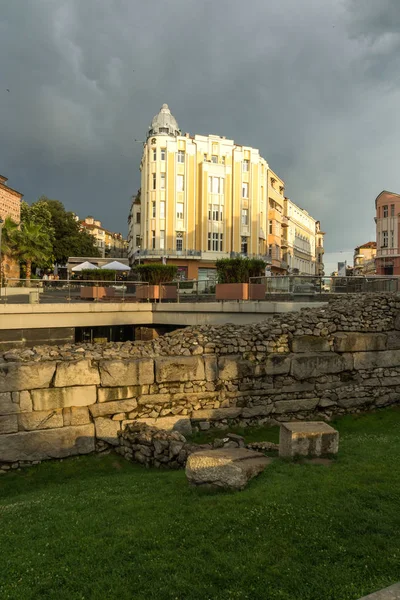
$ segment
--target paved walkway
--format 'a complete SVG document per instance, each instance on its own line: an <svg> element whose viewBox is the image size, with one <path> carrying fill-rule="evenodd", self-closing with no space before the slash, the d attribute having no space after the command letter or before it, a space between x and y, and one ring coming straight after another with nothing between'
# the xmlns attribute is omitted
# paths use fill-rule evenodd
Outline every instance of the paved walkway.
<svg viewBox="0 0 400 600"><path fill-rule="evenodd" d="M400 600L400 582L380 591L374 593L359 599L362 600Z"/></svg>

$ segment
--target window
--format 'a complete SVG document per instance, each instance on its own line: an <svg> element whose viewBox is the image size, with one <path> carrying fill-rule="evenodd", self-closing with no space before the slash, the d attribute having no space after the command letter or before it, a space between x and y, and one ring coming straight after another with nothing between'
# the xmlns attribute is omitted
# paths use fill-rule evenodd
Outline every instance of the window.
<svg viewBox="0 0 400 600"><path fill-rule="evenodd" d="M208 236L208 251L211 251L211 235L212 235L209 231Z"/></svg>
<svg viewBox="0 0 400 600"><path fill-rule="evenodd" d="M391 241L390 242L390 247L394 248L394 232L392 229L390 233L391 234L390 237Z"/></svg>
<svg viewBox="0 0 400 600"><path fill-rule="evenodd" d="M249 184L247 182L243 182L242 185L242 197L244 198L248 198L249 188Z"/></svg>
<svg viewBox="0 0 400 600"><path fill-rule="evenodd" d="M177 162L180 163L184 163L185 161L185 152L183 151L178 151Z"/></svg>
<svg viewBox="0 0 400 600"><path fill-rule="evenodd" d="M242 164L242 168L243 172L247 172L249 171L249 167L250 161L248 160L244 160Z"/></svg>
<svg viewBox="0 0 400 600"><path fill-rule="evenodd" d="M166 159L166 148L162 148L160 149L161 157L160 156L161 160L161 161L165 161Z"/></svg>
<svg viewBox="0 0 400 600"><path fill-rule="evenodd" d="M136 241L136 247L139 247L140 249L140 237L138 234L136 237L135 243Z"/></svg>
<svg viewBox="0 0 400 600"><path fill-rule="evenodd" d="M165 248L165 230L160 230L160 249L164 250Z"/></svg>
<svg viewBox="0 0 400 600"><path fill-rule="evenodd" d="M169 134L169 128L167 127L160 127L159 130L160 133L164 133Z"/></svg>
<svg viewBox="0 0 400 600"><path fill-rule="evenodd" d="M155 249L156 235L156 234L155 230L152 230L151 235L151 248L154 249Z"/></svg>
<svg viewBox="0 0 400 600"><path fill-rule="evenodd" d="M212 163L218 163L218 156L216 155L212 155Z"/></svg>
<svg viewBox="0 0 400 600"><path fill-rule="evenodd" d="M213 221L218 221L219 219L219 206L217 205L213 205L212 218Z"/></svg>
<svg viewBox="0 0 400 600"><path fill-rule="evenodd" d="M393 204L391 204L391 215L392 217L395 216L395 205Z"/></svg>
<svg viewBox="0 0 400 600"><path fill-rule="evenodd" d="M184 204L182 203L177 203L176 208L176 218L179 219L183 219L184 217Z"/></svg>
<svg viewBox="0 0 400 600"><path fill-rule="evenodd" d="M156 190L156 173L153 173L152 176L152 189L155 190Z"/></svg>
<svg viewBox="0 0 400 600"><path fill-rule="evenodd" d="M221 159L223 165L225 165L226 160L225 156L222 156Z"/></svg>
<svg viewBox="0 0 400 600"><path fill-rule="evenodd" d="M248 225L248 209L242 209L242 214L241 221L242 225Z"/></svg>
<svg viewBox="0 0 400 600"><path fill-rule="evenodd" d="M140 224L141 220L141 214L142 213L138 212L136 214L136 223L139 224Z"/></svg>
<svg viewBox="0 0 400 600"><path fill-rule="evenodd" d="M160 204L160 219L165 219L165 201L161 201Z"/></svg>
<svg viewBox="0 0 400 600"><path fill-rule="evenodd" d="M183 233L181 232L177 232L176 237L176 250L178 251L182 251L183 249Z"/></svg>
<svg viewBox="0 0 400 600"><path fill-rule="evenodd" d="M208 156L209 155L205 154L203 156L204 161L207 161L208 160Z"/></svg>
<svg viewBox="0 0 400 600"><path fill-rule="evenodd" d="M382 231L382 246L380 247L388 247L388 231Z"/></svg>
<svg viewBox="0 0 400 600"><path fill-rule="evenodd" d="M223 249L223 235L221 232L220 237L220 250L222 253Z"/></svg>
<svg viewBox="0 0 400 600"><path fill-rule="evenodd" d="M182 175L177 175L177 191L180 192L184 191L184 176Z"/></svg>
<svg viewBox="0 0 400 600"><path fill-rule="evenodd" d="M272 247L271 243L268 247L268 253L269 257L272 257Z"/></svg>
<svg viewBox="0 0 400 600"><path fill-rule="evenodd" d="M166 175L165 173L161 173L160 178L160 188L161 190L165 190Z"/></svg>
<svg viewBox="0 0 400 600"><path fill-rule="evenodd" d="M153 149L153 161L156 161L157 159L157 149Z"/></svg>
<svg viewBox="0 0 400 600"><path fill-rule="evenodd" d="M273 232L273 224L272 220L269 220L269 234L272 234Z"/></svg>
<svg viewBox="0 0 400 600"><path fill-rule="evenodd" d="M217 177L209 176L209 193L218 194L223 194L224 192L224 179L219 177Z"/></svg>
<svg viewBox="0 0 400 600"><path fill-rule="evenodd" d="M152 204L152 218L155 218L156 216L156 202L153 201Z"/></svg>
<svg viewBox="0 0 400 600"><path fill-rule="evenodd" d="M248 238L246 237L242 237L241 240L241 253L243 254L247 254L248 248Z"/></svg>
<svg viewBox="0 0 400 600"><path fill-rule="evenodd" d="M389 217L388 216L388 205L384 205L383 208L383 218Z"/></svg>
<svg viewBox="0 0 400 600"><path fill-rule="evenodd" d="M218 251L218 244L219 234L217 233L213 233L212 236L212 250L214 251Z"/></svg>

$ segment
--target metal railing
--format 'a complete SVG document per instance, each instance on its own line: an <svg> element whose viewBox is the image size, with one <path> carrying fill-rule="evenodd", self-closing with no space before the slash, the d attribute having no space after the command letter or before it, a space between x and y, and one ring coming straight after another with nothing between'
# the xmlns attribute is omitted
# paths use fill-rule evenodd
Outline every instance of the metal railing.
<svg viewBox="0 0 400 600"><path fill-rule="evenodd" d="M144 257L180 257L184 258L197 257L201 257L201 251L197 250L189 249L184 249L180 250L174 249L142 249L144 250L137 251L133 254L137 257L143 258Z"/></svg>
<svg viewBox="0 0 400 600"><path fill-rule="evenodd" d="M322 276L292 275L290 276L278 276L251 278L250 283L261 283L265 285L266 297L271 294L278 294L296 296L309 296L333 294L395 292L400 291L400 277L380 276L369 276L330 277Z"/></svg>

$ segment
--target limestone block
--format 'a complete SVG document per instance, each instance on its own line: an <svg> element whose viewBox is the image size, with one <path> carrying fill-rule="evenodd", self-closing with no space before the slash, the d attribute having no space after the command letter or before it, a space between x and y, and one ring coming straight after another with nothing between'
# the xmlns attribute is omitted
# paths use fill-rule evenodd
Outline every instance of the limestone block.
<svg viewBox="0 0 400 600"><path fill-rule="evenodd" d="M251 407L246 407L242 409L241 414L241 418L248 418L261 417L268 416L272 412L273 408L272 404L268 405L259 405Z"/></svg>
<svg viewBox="0 0 400 600"><path fill-rule="evenodd" d="M88 425L25 432L21 432L0 437L0 462L32 461L56 458L63 458L68 456L91 453L95 448L94 427L93 423Z"/></svg>
<svg viewBox="0 0 400 600"><path fill-rule="evenodd" d="M92 416L96 418L119 413L132 411L137 408L137 402L135 398L125 400L109 402L93 404L93 405L89 407Z"/></svg>
<svg viewBox="0 0 400 600"><path fill-rule="evenodd" d="M156 380L158 382L179 382L205 380L205 373L203 359L199 356L179 356L175 357L156 358L155 362Z"/></svg>
<svg viewBox="0 0 400 600"><path fill-rule="evenodd" d="M323 337L318 336L306 335L294 337L292 343L292 351L295 353L325 352L327 352L331 350L330 344L328 339Z"/></svg>
<svg viewBox="0 0 400 600"><path fill-rule="evenodd" d="M151 418L141 418L134 421L136 423L140 423L148 425L155 428L167 431L177 431L183 435L192 435L192 428L190 418L182 416Z"/></svg>
<svg viewBox="0 0 400 600"><path fill-rule="evenodd" d="M346 333L338 333L333 335L334 343L334 352L352 352L377 351L386 350L387 336L383 333L363 333L350 332Z"/></svg>
<svg viewBox="0 0 400 600"><path fill-rule="evenodd" d="M231 407L229 408L203 409L197 410L192 412L191 419L195 421L204 420L216 420L231 419L236 418L240 415L242 411L242 407Z"/></svg>
<svg viewBox="0 0 400 600"><path fill-rule="evenodd" d="M251 361L243 360L240 355L233 355L229 356L220 356L218 359L218 364L219 378L223 380L230 380L239 379L245 377L252 377L254 374L254 365Z"/></svg>
<svg viewBox="0 0 400 600"><path fill-rule="evenodd" d="M137 399L138 405L144 405L163 404L172 402L171 394L146 394L141 396ZM188 398L185 396L185 400Z"/></svg>
<svg viewBox="0 0 400 600"><path fill-rule="evenodd" d="M298 399L292 400L276 401L274 404L275 409L274 412L279 414L296 412L303 411L311 411L315 409L319 402L319 398L315 398L311 399Z"/></svg>
<svg viewBox="0 0 400 600"><path fill-rule="evenodd" d="M294 355L292 359L291 368L291 375L299 380L317 377L327 374L333 374L351 370L353 369L353 354L338 354L331 352L307 354Z"/></svg>
<svg viewBox="0 0 400 600"><path fill-rule="evenodd" d="M1 364L0 369L0 392L27 390L49 387L56 369L56 362L15 363L9 363Z"/></svg>
<svg viewBox="0 0 400 600"><path fill-rule="evenodd" d="M63 414L64 426L77 425L81 425L86 424L91 422L90 418L89 409L85 406L80 407L69 407L63 409Z"/></svg>
<svg viewBox="0 0 400 600"><path fill-rule="evenodd" d="M383 377L377 380L381 386L385 387L388 386L400 386L400 376L395 376L391 377ZM367 385L368 379L367 382L363 381L363 385Z"/></svg>
<svg viewBox="0 0 400 600"><path fill-rule="evenodd" d="M54 387L62 387L86 385L96 385L100 384L100 378L99 371L97 366L92 366L90 360L86 359L87 360L82 360L67 362L58 362L55 379Z"/></svg>
<svg viewBox="0 0 400 600"><path fill-rule="evenodd" d="M340 398L337 403L340 407L345 408L354 408L365 405L366 406L373 404L375 399L372 395L364 396L365 392L360 395L356 395L345 397Z"/></svg>
<svg viewBox="0 0 400 600"><path fill-rule="evenodd" d="M32 391L32 397L34 410L48 410L58 408L77 406L87 406L96 403L96 386L77 386L79 387L58 388L54 388Z"/></svg>
<svg viewBox="0 0 400 600"><path fill-rule="evenodd" d="M387 334L387 349L390 350L395 350L400 349L400 332L398 331L392 331Z"/></svg>
<svg viewBox="0 0 400 600"><path fill-rule="evenodd" d="M112 445L118 446L119 444L118 432L119 432L122 424L118 421L114 421L108 418L99 417L94 420L95 424L96 438L104 441Z"/></svg>
<svg viewBox="0 0 400 600"><path fill-rule="evenodd" d="M400 350L387 350L389 351L371 352L360 352L354 354L354 370L368 370L378 368L398 367L400 364Z"/></svg>
<svg viewBox="0 0 400 600"><path fill-rule="evenodd" d="M5 434L14 433L18 431L18 425L17 416L16 414L13 414L5 416L0 416L0 435Z"/></svg>
<svg viewBox="0 0 400 600"><path fill-rule="evenodd" d="M151 384L154 383L154 363L152 358L142 358L133 360L109 360L101 361L100 366L101 385L104 387L113 387L130 386Z"/></svg>
<svg viewBox="0 0 400 600"><path fill-rule="evenodd" d="M205 378L207 382L212 382L218 380L218 370L217 357L214 355L207 355L203 357L205 370Z"/></svg>
<svg viewBox="0 0 400 600"><path fill-rule="evenodd" d="M141 386L122 386L120 387L112 387L106 388L98 387L97 394L98 402L106 402L134 398L140 395L141 391Z"/></svg>
<svg viewBox="0 0 400 600"><path fill-rule="evenodd" d="M339 441L339 433L325 422L295 422L291 423L282 423L280 429L279 452L279 456L284 457L305 456L314 457L318 457L329 454L337 454Z"/></svg>
<svg viewBox="0 0 400 600"><path fill-rule="evenodd" d="M280 375L289 374L291 361L291 356L282 354L273 354L268 356L267 356L266 360L261 365L262 370L265 375Z"/></svg>
<svg viewBox="0 0 400 600"><path fill-rule="evenodd" d="M2 392L0 395L0 415L4 415L15 414L20 412L20 406L18 402L13 400L11 392Z"/></svg>
<svg viewBox="0 0 400 600"><path fill-rule="evenodd" d="M237 490L241 490L247 485L248 481L259 474L271 463L271 459L266 457L260 453L243 448L222 448L220 449L214 449L204 450L190 454L187 461L185 471L187 479L191 485L202 486L219 489L223 488Z"/></svg>
<svg viewBox="0 0 400 600"><path fill-rule="evenodd" d="M15 395L19 394L18 395L18 400L20 407L20 412L31 412L33 409L33 407L31 395L29 391L23 391L19 392L13 392L13 400Z"/></svg>
<svg viewBox="0 0 400 600"><path fill-rule="evenodd" d="M54 409L56 410L44 411L34 411L30 413L20 413L18 416L18 424L20 430L29 431L39 429L50 429L64 426L62 409Z"/></svg>

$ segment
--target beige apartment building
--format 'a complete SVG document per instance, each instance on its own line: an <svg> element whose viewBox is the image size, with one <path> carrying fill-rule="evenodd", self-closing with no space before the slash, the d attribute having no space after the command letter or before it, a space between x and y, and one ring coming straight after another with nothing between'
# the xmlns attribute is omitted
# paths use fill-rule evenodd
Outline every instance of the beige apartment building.
<svg viewBox="0 0 400 600"><path fill-rule="evenodd" d="M366 243L355 248L354 252L353 267L353 271L354 275L373 275L376 273L375 260L377 250L377 246L375 241L371 241Z"/></svg>
<svg viewBox="0 0 400 600"><path fill-rule="evenodd" d="M324 275L323 257L324 251L324 232L321 231L320 222L315 220L308 212L298 206L288 198L285 198L284 207L284 211L285 225L283 229L282 249L284 250L284 259L288 264L289 273L304 275Z"/></svg>
<svg viewBox="0 0 400 600"><path fill-rule="evenodd" d="M128 248L128 242L123 237L121 233L112 232L102 227L101 221L95 219L91 216L87 216L84 221L81 221L81 227L84 229L95 238L95 244L100 253L101 257L122 258L127 256Z"/></svg>
<svg viewBox="0 0 400 600"><path fill-rule="evenodd" d="M270 168L257 149L237 144L233 141L216 135L182 135L176 120L166 104L153 119L143 150L141 165L141 192L132 202L129 220L129 256L132 263L137 259L145 261L162 259L177 266L182 278L195 279L208 279L214 276L216 259L243 256L262 258L274 273L287 274L288 264L285 253L283 230L287 225L284 213L285 200L284 183Z"/></svg>

